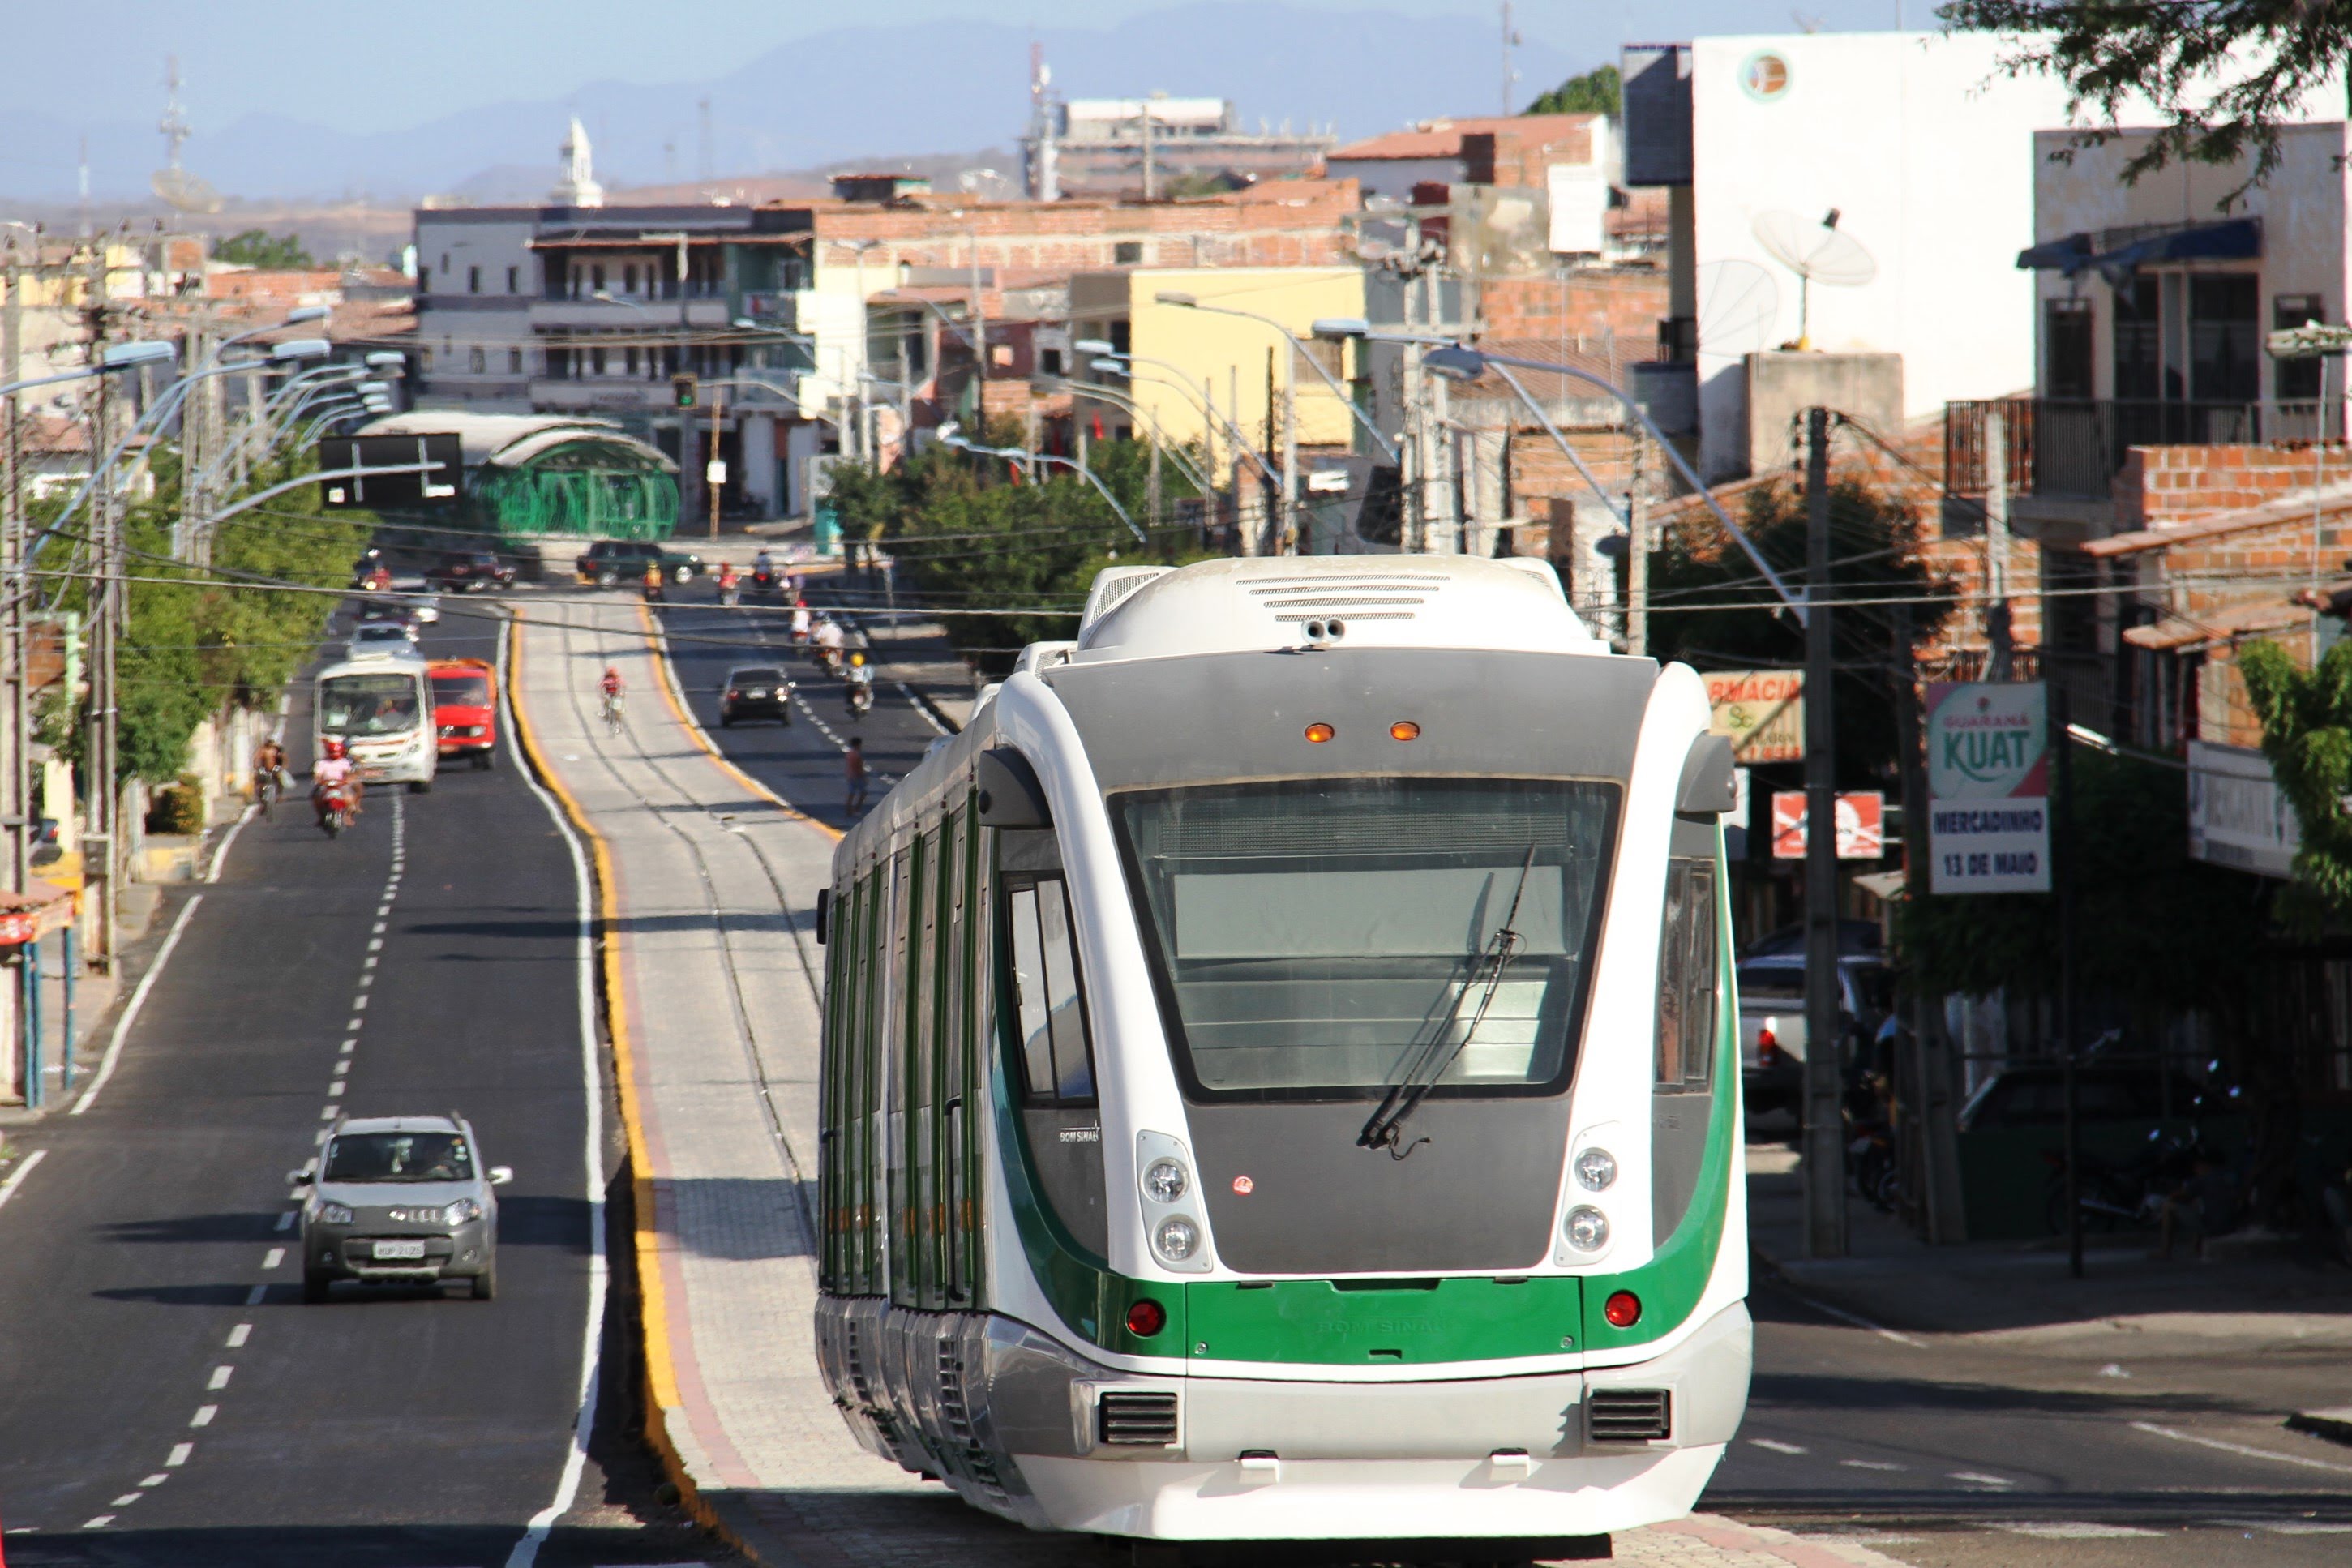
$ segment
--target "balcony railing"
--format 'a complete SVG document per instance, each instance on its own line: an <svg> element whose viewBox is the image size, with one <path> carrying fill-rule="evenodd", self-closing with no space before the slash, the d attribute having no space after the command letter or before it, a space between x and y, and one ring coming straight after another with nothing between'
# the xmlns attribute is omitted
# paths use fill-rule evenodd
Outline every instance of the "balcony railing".
<svg viewBox="0 0 2352 1568"><path fill-rule="evenodd" d="M2343 439L2346 399L2294 402L2212 402L2021 398L1948 403L1945 424L1945 468L1947 494L1979 498L1988 489L1986 416L1997 409L2003 418L2009 493L2053 499L2105 500L2132 447L2187 445L2262 445Z"/></svg>

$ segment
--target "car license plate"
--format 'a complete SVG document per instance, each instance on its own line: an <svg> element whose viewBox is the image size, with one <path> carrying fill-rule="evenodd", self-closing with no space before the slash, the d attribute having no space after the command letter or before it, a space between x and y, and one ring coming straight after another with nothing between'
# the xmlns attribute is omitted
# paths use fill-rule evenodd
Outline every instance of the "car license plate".
<svg viewBox="0 0 2352 1568"><path fill-rule="evenodd" d="M373 1258L378 1261L403 1260L423 1260L425 1256L425 1243L421 1240L398 1241L379 1239L373 1244Z"/></svg>
<svg viewBox="0 0 2352 1568"><path fill-rule="evenodd" d="M753 700L762 700L768 697L768 691L763 688L751 688L746 689L744 694L747 699Z"/></svg>

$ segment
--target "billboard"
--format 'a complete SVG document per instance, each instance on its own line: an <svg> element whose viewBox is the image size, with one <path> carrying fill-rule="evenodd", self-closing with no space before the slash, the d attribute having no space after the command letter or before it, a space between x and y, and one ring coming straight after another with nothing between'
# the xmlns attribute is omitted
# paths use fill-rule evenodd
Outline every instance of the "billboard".
<svg viewBox="0 0 2352 1568"><path fill-rule="evenodd" d="M432 471L355 476L320 479L321 505L327 509L437 509L453 503L460 494L462 476L460 437L453 434L327 437L316 442L321 474L363 468L389 468L426 462L435 465Z"/></svg>
<svg viewBox="0 0 2352 1568"><path fill-rule="evenodd" d="M1926 725L1929 804L1929 844L1933 892L1939 894L2050 891L2047 693L2042 682L1934 683L1927 688Z"/></svg>
<svg viewBox="0 0 2352 1568"><path fill-rule="evenodd" d="M1875 861L1885 858L1884 796L1879 792L1840 792L1834 801L1836 855L1838 859ZM1809 842L1807 805L1805 791L1776 791L1772 796L1772 854L1778 859L1802 859Z"/></svg>
<svg viewBox="0 0 2352 1568"><path fill-rule="evenodd" d="M2275 782L2269 762L2259 751L2196 742L2189 742L2189 855L2194 858L2276 879L2291 879L2294 859L2300 848L2300 824L2295 811Z"/></svg>
<svg viewBox="0 0 2352 1568"><path fill-rule="evenodd" d="M1710 731L1730 738L1736 763L1744 765L1801 761L1804 754L1803 677L1798 670L1717 670L1704 674L1711 712Z"/></svg>

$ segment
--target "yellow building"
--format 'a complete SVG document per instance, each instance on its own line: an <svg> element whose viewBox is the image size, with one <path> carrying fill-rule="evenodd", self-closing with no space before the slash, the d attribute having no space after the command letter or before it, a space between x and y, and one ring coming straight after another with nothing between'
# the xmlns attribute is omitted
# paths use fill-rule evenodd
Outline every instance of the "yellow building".
<svg viewBox="0 0 2352 1568"><path fill-rule="evenodd" d="M1071 339L1108 341L1120 353L1134 356L1128 376L1092 368L1093 354L1073 353L1074 412L1091 429L1097 416L1105 435L1149 437L1153 423L1174 445L1203 444L1220 467L1234 458L1225 428L1236 424L1252 448L1281 445L1279 413L1288 379L1295 374L1299 446L1340 448L1350 445L1352 418L1345 404L1312 369L1300 364L1276 326L1308 342L1308 352L1345 384L1344 344L1313 342L1310 326L1318 318L1361 318L1366 311L1362 272L1352 266L1134 269L1076 274L1071 280ZM1089 381L1114 395L1094 400L1084 395ZM1161 303L1161 296L1189 296L1198 306ZM1143 428L1121 398L1144 411ZM1270 402L1276 414L1268 442Z"/></svg>

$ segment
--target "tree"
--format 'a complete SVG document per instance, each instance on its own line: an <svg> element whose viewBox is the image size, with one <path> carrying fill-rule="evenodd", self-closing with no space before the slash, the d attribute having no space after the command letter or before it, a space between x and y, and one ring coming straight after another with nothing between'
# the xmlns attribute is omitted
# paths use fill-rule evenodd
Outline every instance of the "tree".
<svg viewBox="0 0 2352 1568"><path fill-rule="evenodd" d="M1622 82L1617 67L1604 64L1579 76L1570 77L1556 88L1539 96L1526 111L1529 114L1589 113L1606 115L1613 120L1622 118Z"/></svg>
<svg viewBox="0 0 2352 1568"><path fill-rule="evenodd" d="M2063 81L2072 94L2071 105L2111 121L2141 101L2153 102L2155 133L2125 167L2127 181L2176 161L2229 163L2251 149L2256 160L2248 183L2258 184L2277 165L2280 126L2312 90L2343 91L2333 80L2352 55L2352 0L1951 0L1937 13L1952 29L1995 32L2013 39L2004 64L2012 74L2049 71ZM2094 145L2112 133L2090 130L2081 139Z"/></svg>
<svg viewBox="0 0 2352 1568"><path fill-rule="evenodd" d="M260 228L252 228L215 241L212 254L215 260L272 270L310 269L317 265L296 232L272 237Z"/></svg>
<svg viewBox="0 0 2352 1568"><path fill-rule="evenodd" d="M2295 810L2301 830L2301 847L2294 865L2293 894L2281 912L2294 924L2309 931L2332 917L2352 916L2352 820L2344 804L2352 792L2352 640L2336 642L2310 672L2304 671L2274 642L2255 642L2239 650L2239 668L2263 730L2263 748L2279 786Z"/></svg>

